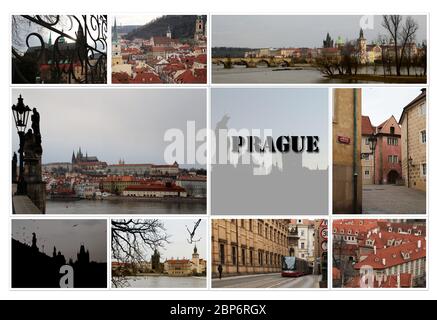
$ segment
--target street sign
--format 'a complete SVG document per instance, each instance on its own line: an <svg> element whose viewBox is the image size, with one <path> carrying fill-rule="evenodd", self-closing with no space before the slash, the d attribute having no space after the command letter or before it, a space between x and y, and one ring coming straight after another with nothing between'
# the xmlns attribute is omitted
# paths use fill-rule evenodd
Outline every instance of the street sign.
<svg viewBox="0 0 437 320"><path fill-rule="evenodd" d="M321 228L320 233L321 238L325 240L329 239L328 238L328 228Z"/></svg>
<svg viewBox="0 0 437 320"><path fill-rule="evenodd" d="M337 139L338 142L342 144L350 144L351 140L349 137L342 136L338 136Z"/></svg>
<svg viewBox="0 0 437 320"><path fill-rule="evenodd" d="M328 243L326 240L322 242L321 245L321 249L323 252L327 252L328 247Z"/></svg>

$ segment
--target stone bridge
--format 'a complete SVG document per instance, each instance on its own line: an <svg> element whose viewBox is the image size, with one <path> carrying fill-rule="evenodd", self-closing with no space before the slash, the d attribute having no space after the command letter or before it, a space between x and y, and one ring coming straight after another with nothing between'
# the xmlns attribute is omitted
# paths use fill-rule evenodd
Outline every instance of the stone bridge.
<svg viewBox="0 0 437 320"><path fill-rule="evenodd" d="M212 58L212 63L218 65L222 64L225 69L229 69L236 65L244 65L248 68L255 68L259 65L266 65L269 67L277 67L282 66L289 67L293 66L292 58L280 58L276 57L256 58L220 58Z"/></svg>

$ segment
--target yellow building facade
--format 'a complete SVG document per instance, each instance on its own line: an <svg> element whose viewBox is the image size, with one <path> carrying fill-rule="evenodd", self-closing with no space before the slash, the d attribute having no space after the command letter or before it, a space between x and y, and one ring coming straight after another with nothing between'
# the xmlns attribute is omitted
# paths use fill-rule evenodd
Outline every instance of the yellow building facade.
<svg viewBox="0 0 437 320"><path fill-rule="evenodd" d="M282 257L287 256L289 251L288 242L288 221L281 219L212 219L212 276L217 278L219 264L223 269L223 276L230 275L245 274L268 273L280 272L282 268Z"/></svg>
<svg viewBox="0 0 437 320"><path fill-rule="evenodd" d="M339 214L344 214L361 213L362 209L362 187L361 152L361 89L354 89L334 89L333 112L333 212Z"/></svg>
<svg viewBox="0 0 437 320"><path fill-rule="evenodd" d="M427 132L426 131L426 89L422 89L422 92L411 102L404 108L400 120L402 136L402 173L404 182L407 187L423 191L426 191L427 164L426 151Z"/></svg>

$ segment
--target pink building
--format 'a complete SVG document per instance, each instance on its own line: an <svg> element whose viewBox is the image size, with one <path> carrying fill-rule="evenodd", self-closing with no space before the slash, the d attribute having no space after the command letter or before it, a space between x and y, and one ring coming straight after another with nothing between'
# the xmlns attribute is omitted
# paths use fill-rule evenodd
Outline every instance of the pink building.
<svg viewBox="0 0 437 320"><path fill-rule="evenodd" d="M392 116L375 128L375 135L377 139L375 151L375 178L376 184L394 184L399 182L402 178L402 172L401 159L402 155L401 150L401 129L394 116Z"/></svg>

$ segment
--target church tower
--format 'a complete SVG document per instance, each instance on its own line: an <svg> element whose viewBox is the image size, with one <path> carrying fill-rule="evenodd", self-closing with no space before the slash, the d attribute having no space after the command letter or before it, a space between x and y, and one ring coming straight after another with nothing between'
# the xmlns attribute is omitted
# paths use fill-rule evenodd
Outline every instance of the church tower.
<svg viewBox="0 0 437 320"><path fill-rule="evenodd" d="M169 25L167 30L166 37L170 39L172 38L172 36L170 26Z"/></svg>
<svg viewBox="0 0 437 320"><path fill-rule="evenodd" d="M194 40L196 41L200 41L203 39L204 33L204 22L202 16L197 16L195 24L195 29Z"/></svg>
<svg viewBox="0 0 437 320"><path fill-rule="evenodd" d="M115 17L114 19L114 23L112 35L112 66L122 64L123 62L121 54L121 47L120 47L118 34L117 27L117 23Z"/></svg>
<svg viewBox="0 0 437 320"><path fill-rule="evenodd" d="M195 245L192 256L192 260L191 261L193 265L193 270L194 268L195 273L201 273L200 266L200 261L198 252L197 247L196 245Z"/></svg>
<svg viewBox="0 0 437 320"><path fill-rule="evenodd" d="M357 41L358 43L359 61L360 64L364 64L367 63L367 47L366 40L364 37L364 33L362 27L360 30L360 35Z"/></svg>

